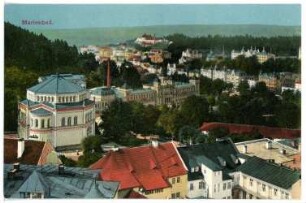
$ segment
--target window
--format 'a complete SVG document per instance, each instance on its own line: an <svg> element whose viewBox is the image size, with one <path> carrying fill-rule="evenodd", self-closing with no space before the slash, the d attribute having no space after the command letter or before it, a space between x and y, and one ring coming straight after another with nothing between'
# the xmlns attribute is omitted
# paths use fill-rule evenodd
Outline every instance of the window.
<svg viewBox="0 0 306 203"><path fill-rule="evenodd" d="M71 126L71 117L68 117L68 120L67 125L70 126Z"/></svg>
<svg viewBox="0 0 306 203"><path fill-rule="evenodd" d="M180 183L180 177L177 177L177 183Z"/></svg>
<svg viewBox="0 0 306 203"><path fill-rule="evenodd" d="M228 182L227 189L231 189L231 182Z"/></svg>
<svg viewBox="0 0 306 203"><path fill-rule="evenodd" d="M51 97L51 102L54 102L54 97Z"/></svg>
<svg viewBox="0 0 306 203"><path fill-rule="evenodd" d="M77 125L78 121L77 117L78 118L76 115L74 118L74 125Z"/></svg>
<svg viewBox="0 0 306 203"><path fill-rule="evenodd" d="M32 193L32 198L35 199L41 199L42 198L42 194L40 193Z"/></svg>
<svg viewBox="0 0 306 203"><path fill-rule="evenodd" d="M61 125L64 126L65 126L65 117L63 117L61 121Z"/></svg>
<svg viewBox="0 0 306 203"><path fill-rule="evenodd" d="M171 196L172 199L175 199L175 193L172 193Z"/></svg>
<svg viewBox="0 0 306 203"><path fill-rule="evenodd" d="M266 189L266 185L262 184L262 191L264 191L265 193Z"/></svg>
<svg viewBox="0 0 306 203"><path fill-rule="evenodd" d="M35 119L35 127L38 127L38 121L39 120Z"/></svg>
<svg viewBox="0 0 306 203"><path fill-rule="evenodd" d="M216 183L214 186L214 192L216 192Z"/></svg>
<svg viewBox="0 0 306 203"><path fill-rule="evenodd" d="M61 103L61 97L58 97L59 103Z"/></svg>
<svg viewBox="0 0 306 203"><path fill-rule="evenodd" d="M249 185L252 186L253 184L253 179L250 179Z"/></svg>
<svg viewBox="0 0 306 203"><path fill-rule="evenodd" d="M176 194L176 198L179 198L180 196L180 192L177 192Z"/></svg>
<svg viewBox="0 0 306 203"><path fill-rule="evenodd" d="M47 128L50 128L50 119L48 119L47 122Z"/></svg>
<svg viewBox="0 0 306 203"><path fill-rule="evenodd" d="M190 190L191 192L194 188L194 187L193 183L190 183Z"/></svg>
<svg viewBox="0 0 306 203"><path fill-rule="evenodd" d="M223 190L226 190L226 183L223 183Z"/></svg>
<svg viewBox="0 0 306 203"><path fill-rule="evenodd" d="M278 189L274 189L274 196L277 196Z"/></svg>
<svg viewBox="0 0 306 203"><path fill-rule="evenodd" d="M205 173L203 174L206 174L206 170L202 171Z"/></svg>
<svg viewBox="0 0 306 203"><path fill-rule="evenodd" d="M44 119L42 119L41 122L41 128L44 128L45 127L44 122L45 124Z"/></svg>
<svg viewBox="0 0 306 203"><path fill-rule="evenodd" d="M287 193L285 193L285 199L289 199L289 194Z"/></svg>
<svg viewBox="0 0 306 203"><path fill-rule="evenodd" d="M175 178L172 178L172 184L175 184Z"/></svg>
<svg viewBox="0 0 306 203"><path fill-rule="evenodd" d="M205 183L203 182L199 182L199 189L204 189L205 187Z"/></svg>

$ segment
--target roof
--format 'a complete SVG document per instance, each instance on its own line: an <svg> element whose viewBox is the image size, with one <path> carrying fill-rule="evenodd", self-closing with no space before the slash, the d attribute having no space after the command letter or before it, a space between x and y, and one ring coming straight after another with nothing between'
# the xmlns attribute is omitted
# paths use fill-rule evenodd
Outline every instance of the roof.
<svg viewBox="0 0 306 203"><path fill-rule="evenodd" d="M269 160L273 159L276 163L282 163L291 161L293 158L289 156L291 156L298 153L298 150L288 146L271 140L266 138L262 139L259 139L242 142L236 143L235 144L240 153L244 153L244 146L247 146L247 155L250 156L256 156L263 159ZM271 149L267 149L266 145L267 141L271 143ZM283 149L287 150L285 154L282 154L281 151Z"/></svg>
<svg viewBox="0 0 306 203"><path fill-rule="evenodd" d="M26 100L21 101L21 103L31 107L37 105L44 105L48 107L59 109L72 108L79 108L84 106L82 105L88 106L94 104L94 101L92 101L88 99L86 99L82 101L78 102L64 103L56 103L56 104L45 102L34 102L26 99Z"/></svg>
<svg viewBox="0 0 306 203"><path fill-rule="evenodd" d="M225 138L225 139L210 144L204 143L206 144L200 144L182 147L178 147L178 151L187 167L189 172L188 173L189 179L192 180L201 179L201 176L196 175L192 174L197 172L191 172L193 167L194 168L202 164L214 171L221 171L221 170L225 173L232 171L241 164L239 163L241 162L235 163L232 157L238 158L239 153L236 148L233 144L230 139ZM222 166L220 162L220 158L226 161L226 165Z"/></svg>
<svg viewBox="0 0 306 203"><path fill-rule="evenodd" d="M111 151L95 163L89 167L92 169L102 169L100 176L102 180L115 181L120 181L120 190L137 187L142 187L146 190L149 190L165 188L170 186L167 180L167 178L188 174L173 144L169 142L167 143L159 144L158 147L149 146L145 146L130 148L119 149L118 151Z"/></svg>
<svg viewBox="0 0 306 203"><path fill-rule="evenodd" d="M98 174L98 171L92 170L86 168L72 167L64 167L64 172L59 174L58 165L41 165L43 166L26 165L20 164L20 170L16 173L14 177L8 178L8 173L14 166L10 164L4 164L4 196L7 198L20 198L20 192L39 192L44 193L45 198L98 198L102 199L109 198L114 198L117 192L119 186L119 182L98 181L94 181Z"/></svg>
<svg viewBox="0 0 306 203"><path fill-rule="evenodd" d="M63 76L58 74L56 75L52 75L48 77L40 83L28 89L28 90L36 93L55 94L59 94L76 93L84 91L85 89L79 85L78 85L67 79Z"/></svg>
<svg viewBox="0 0 306 203"><path fill-rule="evenodd" d="M203 131L209 131L216 128L227 128L232 135L232 133L236 134L240 134L257 132L264 136L264 137L279 138L296 138L301 137L301 130L299 129L294 129L280 128L263 126L253 125L240 124L230 123L208 122L210 123L204 122L200 128Z"/></svg>
<svg viewBox="0 0 306 203"><path fill-rule="evenodd" d="M263 159L262 159L255 156L250 158L249 158L246 162L237 168L236 170L253 177L255 178L271 184L282 188L287 189L291 188L292 185L300 179L300 175L302 175L297 171L293 170L283 166L278 165L274 163L269 162Z"/></svg>
<svg viewBox="0 0 306 203"><path fill-rule="evenodd" d="M25 148L22 157L18 160L17 157L18 139L14 139L6 138L4 140L4 163L10 164L11 163L19 162L22 164L31 164L36 165L42 155L43 149L45 145L45 142L28 140L25 140Z"/></svg>
<svg viewBox="0 0 306 203"><path fill-rule="evenodd" d="M39 109L32 110L31 113L35 115L40 116L50 115L53 113L43 108L37 108Z"/></svg>
<svg viewBox="0 0 306 203"><path fill-rule="evenodd" d="M94 88L90 90L91 95L103 96L108 95L114 95L115 93L113 89L112 88L104 87L96 87L98 88Z"/></svg>

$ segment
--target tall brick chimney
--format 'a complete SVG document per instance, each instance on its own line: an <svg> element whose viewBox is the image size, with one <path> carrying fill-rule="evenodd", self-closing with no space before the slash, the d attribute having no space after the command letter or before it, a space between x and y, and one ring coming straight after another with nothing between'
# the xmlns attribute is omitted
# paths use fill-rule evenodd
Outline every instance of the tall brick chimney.
<svg viewBox="0 0 306 203"><path fill-rule="evenodd" d="M107 75L107 87L110 88L111 84L111 76L110 63L110 59L108 59Z"/></svg>

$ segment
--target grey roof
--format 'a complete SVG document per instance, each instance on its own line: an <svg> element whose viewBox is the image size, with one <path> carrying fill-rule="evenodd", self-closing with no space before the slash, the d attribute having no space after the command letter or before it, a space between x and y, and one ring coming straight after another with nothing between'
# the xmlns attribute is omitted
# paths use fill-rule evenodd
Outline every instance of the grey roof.
<svg viewBox="0 0 306 203"><path fill-rule="evenodd" d="M20 198L20 192L39 192L44 193L45 198L93 198L99 196L99 198L114 198L119 186L118 182L99 181L95 181L100 171L101 170L93 170L85 168L73 167L65 167L64 173L59 174L57 165L45 165L41 166L31 165L20 165L20 170L15 174L14 178L8 178L8 172L13 168L13 164L4 164L4 196L7 198ZM99 193L94 193L95 188L99 189Z"/></svg>
<svg viewBox="0 0 306 203"><path fill-rule="evenodd" d="M39 108L37 109L36 109L30 112L33 114L39 116L43 116L52 114L53 113L43 108Z"/></svg>
<svg viewBox="0 0 306 203"><path fill-rule="evenodd" d="M250 158L246 161L246 162L237 168L236 170L253 177L263 181L277 186L286 189L292 188L290 187L301 178L301 174L297 171L291 169L274 163L269 162L263 159L254 156Z"/></svg>
<svg viewBox="0 0 306 203"><path fill-rule="evenodd" d="M241 163L238 161L237 165L233 160L232 156L238 157L239 153L234 145L230 139L226 138L222 140L215 143L205 144L200 144L183 147L178 147L178 151L180 154L184 162L188 169L188 175L195 178L200 176L192 175L191 168L202 165L203 164L209 168L214 171L222 171L227 174L235 170ZM220 157L227 162L223 167L220 163ZM224 179L229 177L224 175Z"/></svg>
<svg viewBox="0 0 306 203"><path fill-rule="evenodd" d="M52 75L47 78L47 79L36 85L28 89L28 90L36 93L55 94L59 94L76 93L84 91L85 89L79 85L76 84L68 80L64 77L60 75Z"/></svg>
<svg viewBox="0 0 306 203"><path fill-rule="evenodd" d="M20 102L26 105L29 105L31 107L41 104L45 105L54 109L56 108L57 109L69 108L73 107L78 108L83 106L83 105L87 106L95 103L94 102L88 99L84 99L86 100L78 102L64 103L57 103L55 104L47 102L34 102L26 99Z"/></svg>
<svg viewBox="0 0 306 203"><path fill-rule="evenodd" d="M115 95L115 91L111 88L105 87L96 87L98 88L94 88L90 90L90 93L93 95L101 96L110 95Z"/></svg>

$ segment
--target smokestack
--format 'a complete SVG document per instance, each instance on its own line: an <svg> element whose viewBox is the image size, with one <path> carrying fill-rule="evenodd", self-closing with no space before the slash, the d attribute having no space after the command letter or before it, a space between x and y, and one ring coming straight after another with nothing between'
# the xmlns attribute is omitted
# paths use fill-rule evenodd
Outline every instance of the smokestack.
<svg viewBox="0 0 306 203"><path fill-rule="evenodd" d="M25 146L25 142L23 138L19 138L21 139L18 139L17 154L17 158L21 158L23 154Z"/></svg>
<svg viewBox="0 0 306 203"><path fill-rule="evenodd" d="M107 75L107 87L110 88L111 84L111 80L110 65L110 59L108 59Z"/></svg>

